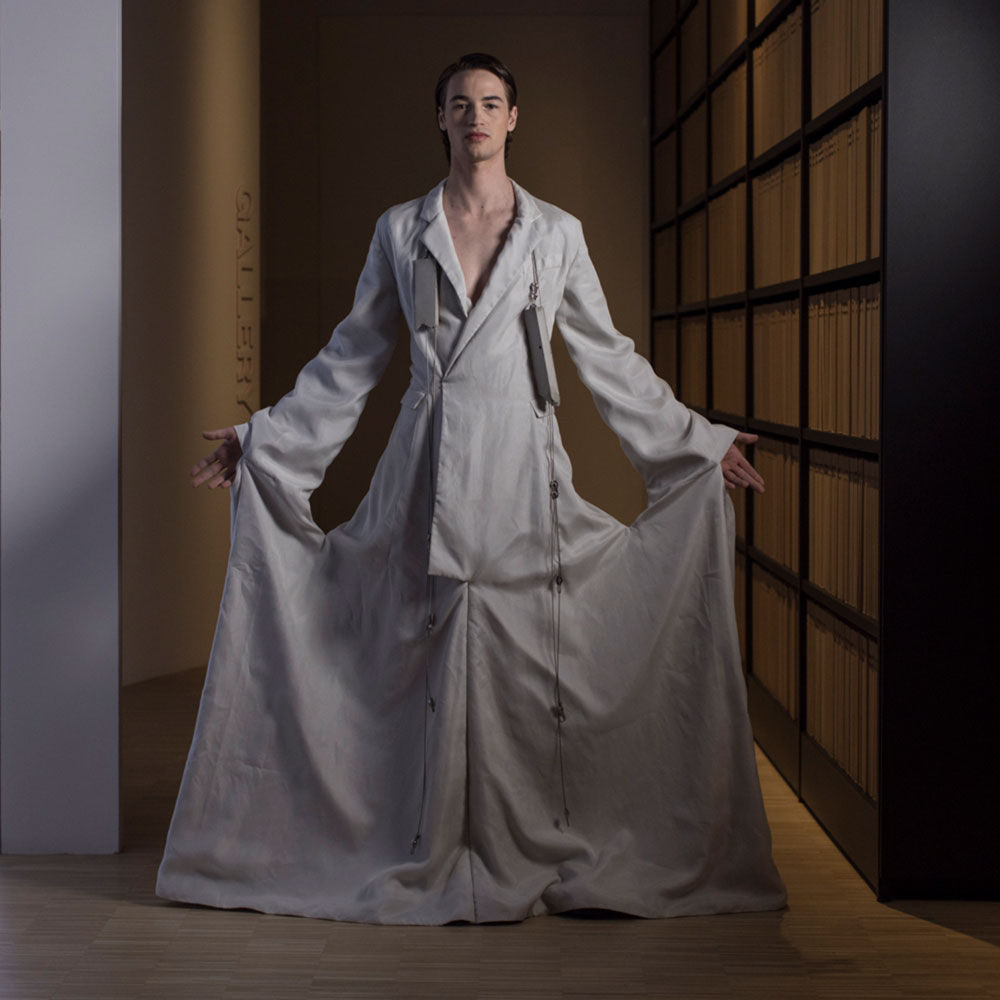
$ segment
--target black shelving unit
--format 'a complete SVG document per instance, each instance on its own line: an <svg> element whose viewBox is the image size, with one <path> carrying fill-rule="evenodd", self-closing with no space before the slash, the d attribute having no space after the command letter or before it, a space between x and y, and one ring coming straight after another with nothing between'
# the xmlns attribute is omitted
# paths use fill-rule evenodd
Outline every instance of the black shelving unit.
<svg viewBox="0 0 1000 1000"><path fill-rule="evenodd" d="M691 406L711 419L798 446L798 569L780 563L754 544L754 495L748 496L745 537L736 542L747 569L743 614L749 706L758 742L794 790L881 898L927 896L996 898L1000 893L1000 861L993 842L1000 815L1000 753L991 740L1000 708L1000 659L985 635L995 586L948 585L939 574L960 574L974 531L958 510L942 510L940 502L959 499L956 483L976 482L989 496L983 458L967 439L956 439L961 421L949 420L952 437L921 421L921 392L932 398L942 374L958 408L971 391L970 413L987 420L998 411L996 385L960 385L960 377L998 366L991 274L997 274L1000 223L996 182L985 165L997 162L994 117L988 110L1000 85L1000 10L984 0L943 5L927 0L882 0L882 70L815 117L811 117L811 0L780 0L756 25L754 0L747 0L743 40L712 69L712 11L732 12L733 0L651 0L651 322L674 321L674 357L653 362L674 372L680 399L703 398L707 405ZM876 284L880 291L878 440L822 431L809 427L809 300L813 295ZM881 106L880 255L846 266L810 274L810 145L876 102ZM878 616L872 616L828 593L810 580L810 460L823 452L879 464ZM807 665L809 607L821 609L878 650L877 779L867 790L810 734ZM759 419L754 414L753 308L780 301L798 304L800 422L793 426ZM754 49L795 11L801 11L801 115L799 128L754 157ZM800 235L798 277L762 287L753 287L753 178L798 157ZM764 574L795 593L797 698L786 706L760 681L754 661L754 575ZM711 297L709 202L740 184L745 202L745 278L742 292ZM712 182L712 94L743 63L746 67L746 150L743 166ZM712 317L730 307L744 310L745 414L729 413L714 403ZM705 215L705 299L683 301L681 226L702 210ZM914 238L914 210L932 194L959 198L954 179L972 172L980 179L979 210L932 211L940 229ZM682 201L684 122L705 110L705 177L702 191ZM707 333L704 387L685 385L682 320L704 317ZM693 58L683 45L693 35L705 82L683 96L682 67ZM950 133L945 154L913 91L938 111L933 124ZM952 636L961 684L953 691L943 636ZM665 238L673 240L672 273L658 267L657 247ZM657 174L666 150L673 160L666 191ZM931 546L912 532L932 530L935 510L939 519ZM928 506L913 503L913 482L928 492ZM978 49L978 58L966 58L955 37ZM927 246L945 239L935 268ZM935 365L922 368L913 353L924 349ZM948 289L966 298L943 305ZM954 312L972 326L955 331ZM943 120L949 109L965 129ZM934 483L927 482L927 463L934 463ZM671 302L660 293L672 285Z"/></svg>

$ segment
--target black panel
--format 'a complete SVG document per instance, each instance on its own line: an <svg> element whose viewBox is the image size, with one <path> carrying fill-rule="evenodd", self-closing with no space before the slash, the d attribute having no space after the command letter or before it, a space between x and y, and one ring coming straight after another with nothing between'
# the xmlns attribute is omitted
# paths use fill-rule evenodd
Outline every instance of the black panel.
<svg viewBox="0 0 1000 1000"><path fill-rule="evenodd" d="M919 892L936 885L938 894L1000 893L997 840L1000 757L997 738L1000 695L996 633L995 518L991 436L998 414L997 276L1000 271L1000 192L997 182L1000 145L997 96L1000 91L1000 6L989 0L945 4L931 0L892 2L888 20L884 293L883 509L881 871L885 892Z"/></svg>

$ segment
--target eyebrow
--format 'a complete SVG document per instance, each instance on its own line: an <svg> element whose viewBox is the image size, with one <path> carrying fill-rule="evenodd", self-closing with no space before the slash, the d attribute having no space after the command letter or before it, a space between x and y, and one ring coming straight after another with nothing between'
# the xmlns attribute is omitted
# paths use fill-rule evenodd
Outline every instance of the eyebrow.
<svg viewBox="0 0 1000 1000"><path fill-rule="evenodd" d="M449 103L458 100L470 100L469 96L462 94L456 94L449 99ZM482 100L491 100L498 101L503 99L500 96L496 95L489 95L482 98Z"/></svg>

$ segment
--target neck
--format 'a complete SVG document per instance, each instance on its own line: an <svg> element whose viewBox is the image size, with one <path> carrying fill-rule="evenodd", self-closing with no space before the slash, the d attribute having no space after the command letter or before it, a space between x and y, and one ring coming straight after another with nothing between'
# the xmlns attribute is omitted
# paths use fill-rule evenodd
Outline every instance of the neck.
<svg viewBox="0 0 1000 1000"><path fill-rule="evenodd" d="M505 170L503 154L484 162L468 162L453 156L443 195L448 204L459 211L480 215L507 208L514 200L513 188Z"/></svg>

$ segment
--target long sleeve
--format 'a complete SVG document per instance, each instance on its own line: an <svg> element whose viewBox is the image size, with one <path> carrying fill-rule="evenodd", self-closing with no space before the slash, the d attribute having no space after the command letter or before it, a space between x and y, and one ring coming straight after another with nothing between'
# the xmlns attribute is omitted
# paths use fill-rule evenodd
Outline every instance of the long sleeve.
<svg viewBox="0 0 1000 1000"><path fill-rule="evenodd" d="M569 268L562 301L555 318L580 377L591 393L602 418L617 435L626 454L644 480L651 500L721 460L738 432L722 424L713 424L678 401L669 385L656 375L648 361L635 352L633 341L616 330L580 228L577 252Z"/></svg>
<svg viewBox="0 0 1000 1000"><path fill-rule="evenodd" d="M300 371L293 389L272 406L256 412L248 423L237 428L246 461L289 484L310 492L320 484L326 470L355 428L369 393L381 378L392 352L399 330L397 319L400 307L395 276L388 256L385 217L379 219L357 287L351 312L335 329L328 344Z"/></svg>

